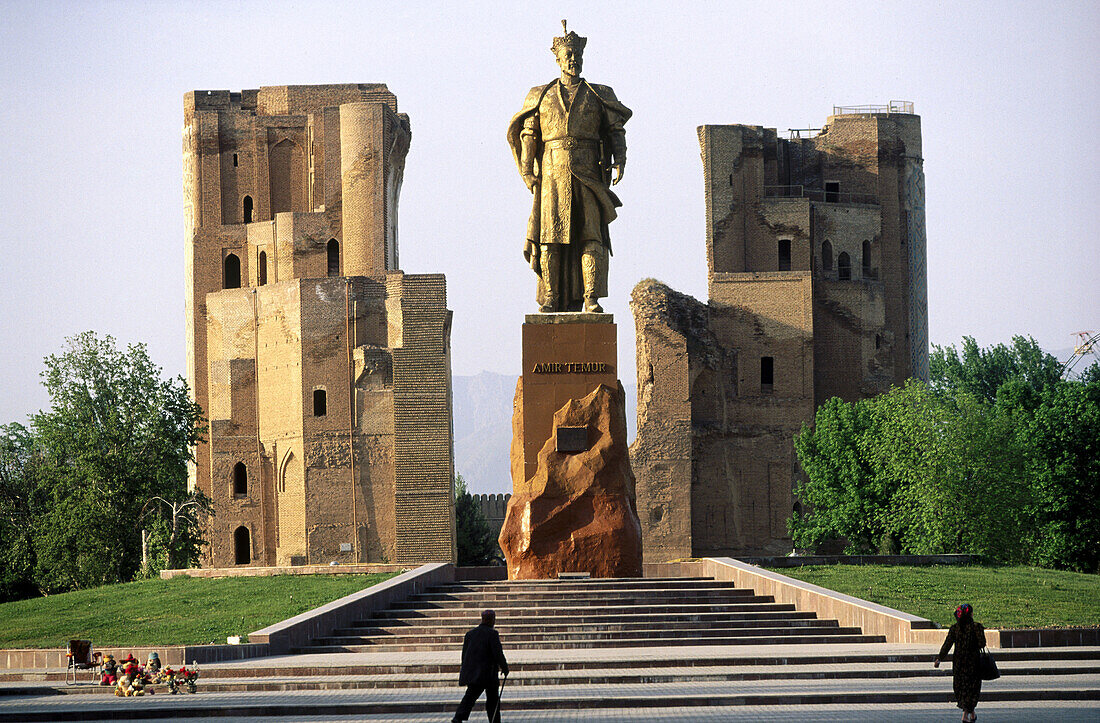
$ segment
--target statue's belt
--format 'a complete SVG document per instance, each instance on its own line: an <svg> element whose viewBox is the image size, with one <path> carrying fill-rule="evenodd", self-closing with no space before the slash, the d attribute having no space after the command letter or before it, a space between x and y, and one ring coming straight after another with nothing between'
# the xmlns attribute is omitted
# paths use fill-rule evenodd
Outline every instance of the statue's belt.
<svg viewBox="0 0 1100 723"><path fill-rule="evenodd" d="M544 140L544 147L550 149L566 149L589 148L598 148L599 144L599 139L582 139L568 137L560 139Z"/></svg>

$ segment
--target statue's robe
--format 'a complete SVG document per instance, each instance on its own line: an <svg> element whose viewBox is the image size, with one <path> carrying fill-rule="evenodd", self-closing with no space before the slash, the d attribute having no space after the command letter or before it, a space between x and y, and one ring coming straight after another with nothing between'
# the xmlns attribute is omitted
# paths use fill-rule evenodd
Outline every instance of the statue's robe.
<svg viewBox="0 0 1100 723"><path fill-rule="evenodd" d="M612 162L624 160L626 150L624 125L633 113L618 101L611 87L589 83L581 79L567 105L559 79L530 90L519 113L512 118L508 128L508 141L522 174L521 150L522 136L531 135L535 140L536 175L539 181L528 223L524 255L539 279L537 298L539 305L546 303L548 295L540 261L540 244L557 244L564 257L558 282L560 309L581 309L584 294L581 270L581 255L587 241L598 241L603 253L597 259L595 297L607 296L607 258L611 251L608 224L615 219L621 202L610 189L610 167Z"/></svg>

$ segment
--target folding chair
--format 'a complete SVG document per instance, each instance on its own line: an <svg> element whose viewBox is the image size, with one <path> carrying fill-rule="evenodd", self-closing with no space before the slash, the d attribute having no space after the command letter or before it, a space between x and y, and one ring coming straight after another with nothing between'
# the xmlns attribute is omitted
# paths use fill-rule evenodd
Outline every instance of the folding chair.
<svg viewBox="0 0 1100 723"><path fill-rule="evenodd" d="M98 652L93 652L91 640L69 640L67 655L67 662L66 685L75 684L77 680L77 670L90 670L92 674L92 682L96 681L101 672L102 666L102 655Z"/></svg>

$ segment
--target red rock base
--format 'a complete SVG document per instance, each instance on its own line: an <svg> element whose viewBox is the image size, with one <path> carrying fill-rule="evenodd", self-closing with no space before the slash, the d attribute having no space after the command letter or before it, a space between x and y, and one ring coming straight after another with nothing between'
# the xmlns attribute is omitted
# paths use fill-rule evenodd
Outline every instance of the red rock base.
<svg viewBox="0 0 1100 723"><path fill-rule="evenodd" d="M588 427L589 450L576 453L557 452L553 435L539 451L537 473L530 479L522 479L523 464L516 462L523 449L522 422L515 423L512 448L513 490L499 540L507 560L509 579L542 579L556 577L559 572L588 572L594 577L640 577L642 573L641 531L634 501L634 477L630 466L626 441L625 396L620 384L616 390L602 384L583 400L571 400L554 414L554 427ZM522 379L516 394L516 416L522 415Z"/></svg>

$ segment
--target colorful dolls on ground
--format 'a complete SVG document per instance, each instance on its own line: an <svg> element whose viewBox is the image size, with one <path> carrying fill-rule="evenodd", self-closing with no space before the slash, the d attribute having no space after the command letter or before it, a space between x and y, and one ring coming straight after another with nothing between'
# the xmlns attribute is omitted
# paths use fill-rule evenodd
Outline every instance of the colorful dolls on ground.
<svg viewBox="0 0 1100 723"><path fill-rule="evenodd" d="M116 696L123 697L132 695L131 679L123 673L118 679L114 693Z"/></svg>
<svg viewBox="0 0 1100 723"><path fill-rule="evenodd" d="M131 687L132 691L129 695L137 696L141 696L145 695L147 691L145 686L146 682L144 674L139 670L135 676L131 680ZM149 692L153 691L150 687Z"/></svg>
<svg viewBox="0 0 1100 723"><path fill-rule="evenodd" d="M132 676L134 672L140 669L140 662L129 652L119 663L119 674Z"/></svg>
<svg viewBox="0 0 1100 723"><path fill-rule="evenodd" d="M147 677L149 678L151 682L158 682L159 674L162 668L160 659L157 652L153 651L149 655L147 662L144 669Z"/></svg>
<svg viewBox="0 0 1100 723"><path fill-rule="evenodd" d="M151 681L136 659L129 653L126 658L122 660L118 670L118 680L116 684L115 695L120 696L142 696L148 693L153 695L154 689L146 687Z"/></svg>
<svg viewBox="0 0 1100 723"><path fill-rule="evenodd" d="M115 660L113 655L108 654L104 660L102 677L99 685L105 686L116 685L118 678L118 664Z"/></svg>
<svg viewBox="0 0 1100 723"><path fill-rule="evenodd" d="M124 676L130 679L131 683L141 672L141 670L137 660L131 655L122 661L122 671Z"/></svg>

